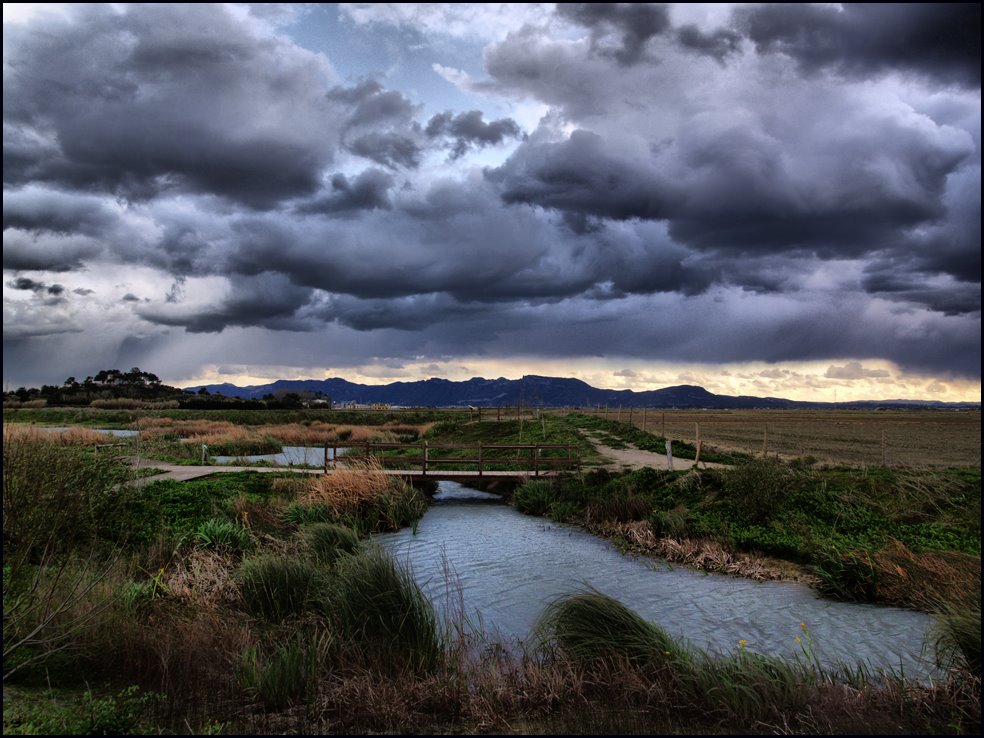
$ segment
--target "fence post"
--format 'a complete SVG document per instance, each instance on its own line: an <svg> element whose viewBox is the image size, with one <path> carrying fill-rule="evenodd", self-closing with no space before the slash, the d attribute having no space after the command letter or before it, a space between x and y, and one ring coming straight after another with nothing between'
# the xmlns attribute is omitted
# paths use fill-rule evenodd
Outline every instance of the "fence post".
<svg viewBox="0 0 984 738"><path fill-rule="evenodd" d="M667 439L665 443L667 462L667 468L669 471L673 471L673 467L672 444L671 440Z"/></svg>
<svg viewBox="0 0 984 738"><path fill-rule="evenodd" d="M324 473L327 474L329 469L328 444L327 439L324 443Z"/></svg>
<svg viewBox="0 0 984 738"><path fill-rule="evenodd" d="M483 460L482 443L480 440L478 443L478 471L479 477L483 477Z"/></svg>
<svg viewBox="0 0 984 738"><path fill-rule="evenodd" d="M422 475L422 476L426 476L427 472L428 460L429 453L428 448L428 442L425 440L423 443Z"/></svg>
<svg viewBox="0 0 984 738"><path fill-rule="evenodd" d="M207 445L203 443L201 449L201 465L206 465L207 453Z"/></svg>
<svg viewBox="0 0 984 738"><path fill-rule="evenodd" d="M533 450L534 472L534 476L539 477L539 462L540 448L535 446Z"/></svg>

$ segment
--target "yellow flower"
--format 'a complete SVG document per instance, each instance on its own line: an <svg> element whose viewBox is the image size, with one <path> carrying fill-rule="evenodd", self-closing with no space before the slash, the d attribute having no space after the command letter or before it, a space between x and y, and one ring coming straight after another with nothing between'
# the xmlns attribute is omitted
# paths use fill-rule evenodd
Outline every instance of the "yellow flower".
<svg viewBox="0 0 984 738"><path fill-rule="evenodd" d="M796 643L801 643L801 638L800 636L796 636L794 640L795 640Z"/></svg>
<svg viewBox="0 0 984 738"><path fill-rule="evenodd" d="M806 631L807 627L805 623L801 622L800 624L800 628L804 631Z"/></svg>
<svg viewBox="0 0 984 738"><path fill-rule="evenodd" d="M739 641L739 645L742 649L743 648L747 645L747 640L745 639L740 639Z"/></svg>

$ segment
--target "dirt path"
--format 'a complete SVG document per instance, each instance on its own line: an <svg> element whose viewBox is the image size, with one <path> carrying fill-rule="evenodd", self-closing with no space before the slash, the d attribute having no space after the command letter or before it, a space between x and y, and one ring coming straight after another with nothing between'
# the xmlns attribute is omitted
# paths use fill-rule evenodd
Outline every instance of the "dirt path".
<svg viewBox="0 0 984 738"><path fill-rule="evenodd" d="M629 447L622 449L617 449L604 445L595 437L589 434L584 434L599 453L610 460L603 468L617 470L628 469L633 470L645 467L664 470L668 469L667 455ZM684 470L691 469L694 464L693 460L673 457L673 470ZM712 462L705 462L701 461L698 468L722 468L728 465Z"/></svg>

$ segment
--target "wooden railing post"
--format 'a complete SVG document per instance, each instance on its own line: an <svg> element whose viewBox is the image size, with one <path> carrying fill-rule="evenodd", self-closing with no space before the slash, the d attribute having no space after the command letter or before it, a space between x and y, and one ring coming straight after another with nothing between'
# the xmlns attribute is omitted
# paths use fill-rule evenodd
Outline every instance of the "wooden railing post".
<svg viewBox="0 0 984 738"><path fill-rule="evenodd" d="M534 476L539 477L539 462L540 448L535 446L533 450L534 472Z"/></svg>
<svg viewBox="0 0 984 738"><path fill-rule="evenodd" d="M426 476L427 472L429 451L428 450L428 443L426 440L423 442L422 465L422 475Z"/></svg>
<svg viewBox="0 0 984 738"><path fill-rule="evenodd" d="M482 444L480 440L478 446L478 471L479 477L483 477L483 459Z"/></svg>

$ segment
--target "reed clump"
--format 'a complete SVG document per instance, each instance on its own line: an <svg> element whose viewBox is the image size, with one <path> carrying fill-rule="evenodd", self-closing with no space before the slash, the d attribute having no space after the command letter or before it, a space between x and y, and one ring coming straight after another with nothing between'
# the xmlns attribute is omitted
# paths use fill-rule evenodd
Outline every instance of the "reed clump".
<svg viewBox="0 0 984 738"><path fill-rule="evenodd" d="M310 556L320 564L331 566L343 556L356 553L360 550L361 544L357 534L352 530L343 526L321 523L316 523L303 527L302 535L306 548Z"/></svg>
<svg viewBox="0 0 984 738"><path fill-rule="evenodd" d="M389 492L390 480L379 463L373 458L352 462L349 466L337 469L331 474L322 475L309 481L307 493L299 497L298 501L306 505L320 504L329 508L338 516L356 512L360 506L368 505Z"/></svg>
<svg viewBox="0 0 984 738"><path fill-rule="evenodd" d="M562 597L548 605L538 621L535 631L536 637L542 645L556 649L563 657L586 664L615 659L639 666L656 666L680 657L679 649L670 637L659 627L649 623L618 601L596 591L591 590Z"/></svg>
<svg viewBox="0 0 984 738"><path fill-rule="evenodd" d="M266 554L246 559L237 575L237 580L243 608L254 615L275 623L298 616L315 608L323 593L324 581L323 574L313 562L303 558Z"/></svg>
<svg viewBox="0 0 984 738"><path fill-rule="evenodd" d="M432 670L442 662L445 648L434 608L408 570L398 565L393 558L380 550L372 548L358 555L338 559L330 584L331 611L343 638L359 646L365 657L379 669L416 672Z"/></svg>

